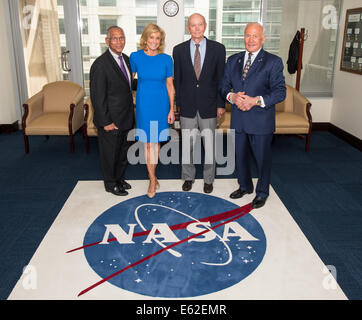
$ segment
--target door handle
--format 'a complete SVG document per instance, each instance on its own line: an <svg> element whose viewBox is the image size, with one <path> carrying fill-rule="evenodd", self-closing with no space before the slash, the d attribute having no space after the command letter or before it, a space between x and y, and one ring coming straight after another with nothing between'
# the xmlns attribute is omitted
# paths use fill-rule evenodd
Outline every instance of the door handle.
<svg viewBox="0 0 362 320"><path fill-rule="evenodd" d="M69 68L68 61L68 55L70 52L70 51L65 49L62 53L61 56L61 58L62 70L66 72L70 72L72 70Z"/></svg>

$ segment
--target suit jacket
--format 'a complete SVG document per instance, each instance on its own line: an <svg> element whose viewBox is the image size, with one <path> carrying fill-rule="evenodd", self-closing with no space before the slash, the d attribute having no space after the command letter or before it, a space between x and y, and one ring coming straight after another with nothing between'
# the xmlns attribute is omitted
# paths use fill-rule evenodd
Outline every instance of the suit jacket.
<svg viewBox="0 0 362 320"><path fill-rule="evenodd" d="M113 123L122 131L128 130L133 127L134 119L134 110L132 92L128 81L110 52L107 49L104 54L103 54L95 60L91 67L90 74L90 93L92 104L94 108L94 123L98 128L102 128L112 123ZM123 54L124 59L132 77L132 73L128 56Z"/></svg>
<svg viewBox="0 0 362 320"><path fill-rule="evenodd" d="M182 43L174 47L173 51L174 67L174 82L176 93L176 106L180 106L180 113L182 117L194 118L198 110L201 118L215 118L217 115L217 107L224 107L224 101L219 93L218 88L224 72L226 54L224 45L212 40L206 39L206 52L204 61L199 80L197 80L192 62L190 51L190 40Z"/></svg>
<svg viewBox="0 0 362 320"><path fill-rule="evenodd" d="M249 111L244 112L240 110L234 104L232 107L230 128L234 129L238 132L245 132L249 134L269 134L275 132L275 104L284 100L286 96L286 91L282 60L277 56L267 52L261 49L258 55L255 59L248 72L245 80L242 80L243 65L245 52L232 55L228 60L225 68L225 72L220 87L220 92L225 100L228 93L232 91L237 92L243 92L250 97L262 96L266 107L255 106Z"/></svg>

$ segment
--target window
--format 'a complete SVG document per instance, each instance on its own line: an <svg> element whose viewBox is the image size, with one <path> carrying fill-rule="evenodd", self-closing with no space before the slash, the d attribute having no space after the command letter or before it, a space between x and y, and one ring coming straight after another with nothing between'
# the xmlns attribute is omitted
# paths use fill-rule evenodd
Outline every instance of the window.
<svg viewBox="0 0 362 320"><path fill-rule="evenodd" d="M138 16L140 17L136 17L136 33L137 35L141 35L146 25L147 25L150 23L157 23L157 17L155 16Z"/></svg>
<svg viewBox="0 0 362 320"><path fill-rule="evenodd" d="M208 18L208 27L205 34L209 39L219 41L225 45L227 57L245 49L244 40L244 29L249 22L262 22L265 30L266 38L264 49L281 57L285 67L284 73L288 84L295 87L295 76L288 73L286 63L288 59L289 47L298 28L304 26L309 37L304 43L303 66L301 78L301 92L305 95L327 96L332 94L332 89L336 52L336 43L338 23L334 25L330 21L339 21L342 0L230 0L188 1L184 0L185 16L189 15L193 12L199 12ZM189 40L189 35L186 29L184 38ZM185 17L185 27L187 22L187 17Z"/></svg>
<svg viewBox="0 0 362 320"><path fill-rule="evenodd" d="M135 1L136 3L136 7L141 7L148 8L152 7L156 8L157 6L157 0L137 0Z"/></svg>
<svg viewBox="0 0 362 320"><path fill-rule="evenodd" d="M117 1L115 0L99 0L99 6L108 7L115 7L117 5Z"/></svg>
<svg viewBox="0 0 362 320"><path fill-rule="evenodd" d="M118 19L115 17L101 17L99 18L100 30L100 34L102 35L106 35L107 33L108 28L112 26L116 26L118 22Z"/></svg>
<svg viewBox="0 0 362 320"><path fill-rule="evenodd" d="M64 20L63 18L59 18L59 33L61 34L65 34Z"/></svg>
<svg viewBox="0 0 362 320"><path fill-rule="evenodd" d="M82 18L82 34L88 35L89 34L88 29L88 19L86 18Z"/></svg>

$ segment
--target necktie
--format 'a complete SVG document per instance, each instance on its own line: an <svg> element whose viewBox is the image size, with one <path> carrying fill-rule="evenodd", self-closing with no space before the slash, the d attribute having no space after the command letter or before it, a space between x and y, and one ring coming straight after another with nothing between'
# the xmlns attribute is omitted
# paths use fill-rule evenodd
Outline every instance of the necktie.
<svg viewBox="0 0 362 320"><path fill-rule="evenodd" d="M197 79L198 81L200 76L201 70L201 58L199 48L200 44L196 44L196 49L194 57L194 68Z"/></svg>
<svg viewBox="0 0 362 320"><path fill-rule="evenodd" d="M251 64L251 60L252 54L253 53L249 52L248 57L248 59L243 70L242 80L245 80L248 72L250 68Z"/></svg>
<svg viewBox="0 0 362 320"><path fill-rule="evenodd" d="M119 58L120 62L120 67L124 75L128 82L129 84L129 78L124 64L122 56L117 57Z"/></svg>

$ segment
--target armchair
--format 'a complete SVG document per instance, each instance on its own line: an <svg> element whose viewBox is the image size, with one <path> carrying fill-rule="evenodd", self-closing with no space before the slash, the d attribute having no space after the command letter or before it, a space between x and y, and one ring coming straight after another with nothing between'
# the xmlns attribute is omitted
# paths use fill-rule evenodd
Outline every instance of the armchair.
<svg viewBox="0 0 362 320"><path fill-rule="evenodd" d="M274 134L287 134L306 135L306 140L305 151L307 152L309 148L312 126L312 117L310 113L311 104L300 92L288 85L286 85L286 99L282 102L276 105L276 115L275 113L276 129ZM223 130L224 133L230 129L231 109L231 105L227 102L225 105L225 113L221 119L218 119L218 124L217 128Z"/></svg>
<svg viewBox="0 0 362 320"><path fill-rule="evenodd" d="M29 146L28 135L68 135L70 138L71 152L74 153L74 142L73 135L79 128L83 126L83 117L84 113L83 106L85 92L83 88L77 84L67 81L59 81L46 84L41 91L30 98L23 104L24 112L22 120L22 127L25 145L25 152L29 154Z"/></svg>
<svg viewBox="0 0 362 320"><path fill-rule="evenodd" d="M310 113L311 103L297 90L286 84L287 93L286 94L286 99L282 102L276 105L276 129L275 134L288 134L305 135L306 139L305 151L308 152L310 143L311 132L312 128L312 117Z"/></svg>

